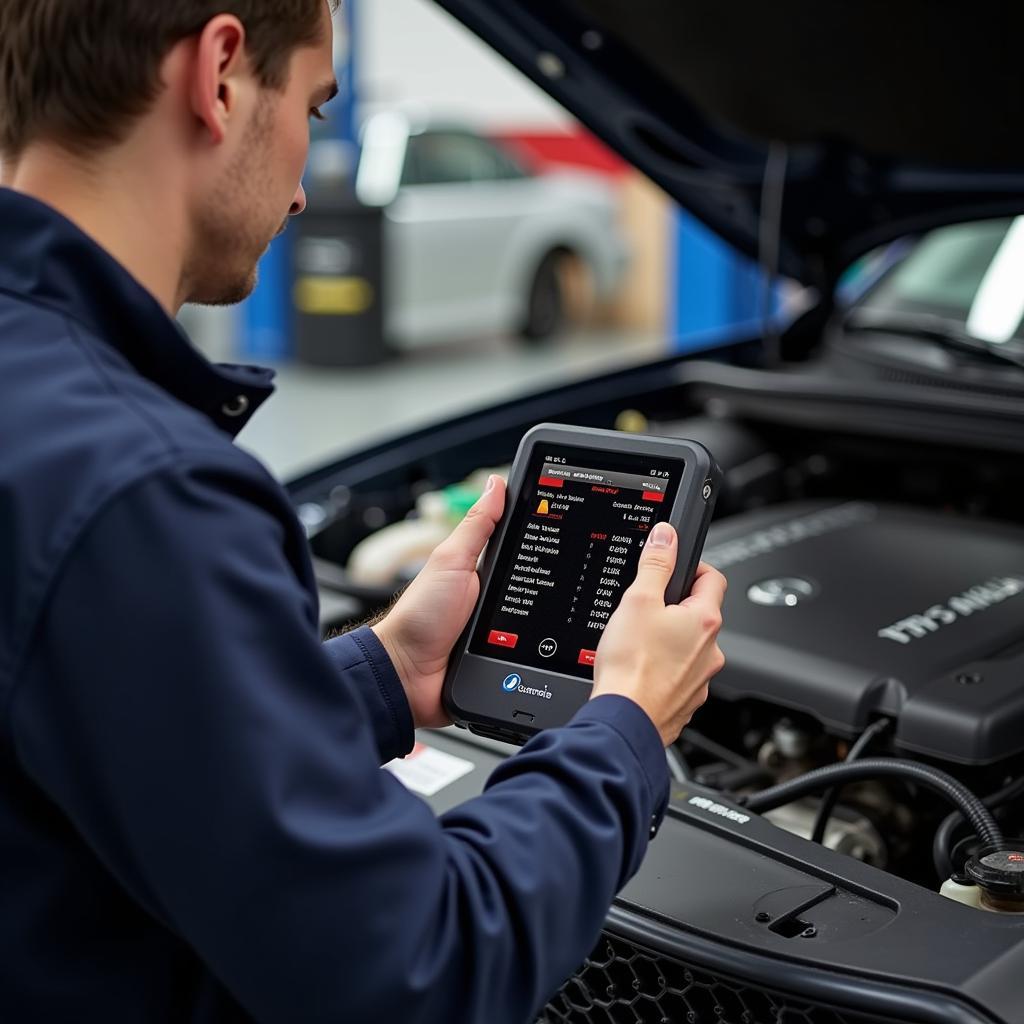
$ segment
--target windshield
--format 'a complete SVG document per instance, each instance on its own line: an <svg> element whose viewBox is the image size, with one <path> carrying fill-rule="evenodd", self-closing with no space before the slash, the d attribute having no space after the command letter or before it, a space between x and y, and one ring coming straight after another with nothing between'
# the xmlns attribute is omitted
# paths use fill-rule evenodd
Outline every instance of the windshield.
<svg viewBox="0 0 1024 1024"><path fill-rule="evenodd" d="M972 337L995 344L1024 340L1024 217L1019 217L960 224L932 231L916 242L906 255L858 303L854 312L895 318L940 317Z"/></svg>

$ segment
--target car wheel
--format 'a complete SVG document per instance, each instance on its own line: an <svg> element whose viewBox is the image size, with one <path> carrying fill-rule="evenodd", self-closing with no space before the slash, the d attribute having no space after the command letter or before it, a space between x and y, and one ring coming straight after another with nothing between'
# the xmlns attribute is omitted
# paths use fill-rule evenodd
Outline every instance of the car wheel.
<svg viewBox="0 0 1024 1024"><path fill-rule="evenodd" d="M564 257L562 253L550 252L540 263L531 282L527 299L526 318L520 332L524 341L535 344L547 340L563 326L565 315L565 299L561 271Z"/></svg>

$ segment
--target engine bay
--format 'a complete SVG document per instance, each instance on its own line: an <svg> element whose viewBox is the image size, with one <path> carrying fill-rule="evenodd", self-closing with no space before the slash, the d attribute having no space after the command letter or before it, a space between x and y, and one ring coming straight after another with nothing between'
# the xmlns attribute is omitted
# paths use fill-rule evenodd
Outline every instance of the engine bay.
<svg viewBox="0 0 1024 1024"><path fill-rule="evenodd" d="M726 599L724 639L729 665L713 685L717 698L732 702L761 699L813 716L828 733L853 740L879 715L891 719L893 750L965 765L992 764L1024 752L1024 693L1019 683L1024 662L1012 653L1024 638L1024 528L881 503L852 501L844 503L786 503L763 511L739 515L719 524L705 549L705 559L729 575L730 592Z"/></svg>
<svg viewBox="0 0 1024 1024"><path fill-rule="evenodd" d="M1021 414L996 395L969 394L879 379L850 379L811 361L782 372L744 366L741 346L730 362L675 359L628 370L474 414L342 462L292 485L294 499L310 535L330 627L371 615L391 600L465 508L487 470L504 466L527 427L543 419L692 438L711 449L726 475L704 556L730 578L721 642L727 666L713 682L710 697L672 752L673 775L741 804L855 757L896 760L943 774L982 800L1007 837L1024 835L1024 513L1015 497L1023 491ZM762 812L779 827L935 891L950 877L966 884L965 866L983 844L958 805L923 779L895 774L823 785ZM359 561L375 563L399 535L410 542L382 577L360 573ZM376 545L375 558L360 558L359 546Z"/></svg>
<svg viewBox="0 0 1024 1024"><path fill-rule="evenodd" d="M734 794L794 779L823 766L842 762L863 737L862 752L937 766L982 796L1008 789L1006 811L1024 792L1018 776L1024 761L1024 693L1020 684L1024 655L1024 530L1019 526L893 504L857 500L840 503L794 502L731 517L713 529L704 556L730 578L721 643L728 665L712 683L712 699L696 726L700 735L681 739L695 781ZM930 842L949 810L912 783L872 780L851 784L821 818L822 801L812 797L769 810L768 816L781 827L933 887L938 873L962 870L968 846L949 869L950 838L959 826L946 825L940 842Z"/></svg>

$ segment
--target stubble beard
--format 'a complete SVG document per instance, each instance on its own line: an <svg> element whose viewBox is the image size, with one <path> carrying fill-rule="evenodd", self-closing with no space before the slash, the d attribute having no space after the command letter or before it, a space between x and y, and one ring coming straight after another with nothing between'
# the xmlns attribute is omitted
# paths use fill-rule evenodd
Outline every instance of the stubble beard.
<svg viewBox="0 0 1024 1024"><path fill-rule="evenodd" d="M265 97L254 113L238 152L221 179L214 187L197 223L194 243L183 277L189 284L187 301L203 305L220 306L238 304L252 293L258 281L258 263L273 237L285 227L282 223L275 232L272 226L275 214L268 209L268 196L272 194L270 177L266 163L266 154L272 143L273 101Z"/></svg>

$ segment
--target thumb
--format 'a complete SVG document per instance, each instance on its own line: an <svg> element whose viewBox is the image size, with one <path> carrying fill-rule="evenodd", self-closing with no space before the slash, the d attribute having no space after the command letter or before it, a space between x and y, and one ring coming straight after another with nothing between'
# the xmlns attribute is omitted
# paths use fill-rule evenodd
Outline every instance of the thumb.
<svg viewBox="0 0 1024 1024"><path fill-rule="evenodd" d="M670 524L662 522L657 524L647 538L641 553L636 580L633 586L642 593L656 595L662 599L676 564L677 550L677 533Z"/></svg>
<svg viewBox="0 0 1024 1024"><path fill-rule="evenodd" d="M505 498L505 483L500 476L490 475L484 492L453 532L436 550L436 555L443 563L444 568L471 570L475 568L480 554L492 534L504 508Z"/></svg>

